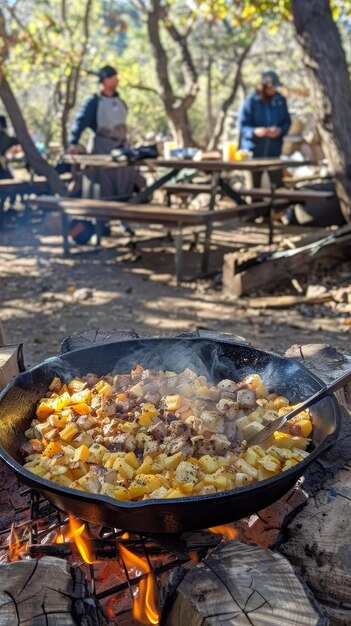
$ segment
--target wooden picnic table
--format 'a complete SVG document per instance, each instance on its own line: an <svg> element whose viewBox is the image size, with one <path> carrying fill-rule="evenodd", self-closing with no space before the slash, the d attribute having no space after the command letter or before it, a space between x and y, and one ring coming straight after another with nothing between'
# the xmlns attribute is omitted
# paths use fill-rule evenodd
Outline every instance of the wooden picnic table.
<svg viewBox="0 0 351 626"><path fill-rule="evenodd" d="M202 272L206 272L208 267L211 233L211 227L214 222L225 222L232 219L244 217L249 217L253 218L264 215L270 217L270 206L266 201L243 207L239 206L217 211L199 210L194 211L180 208L154 204L137 204L91 199L75 199L62 198L56 199L57 207L61 211L64 254L68 256L70 252L69 235L69 222L72 217L88 218L96 220L98 238L97 245L101 241L101 228L104 222L117 220L122 221L152 224L158 224L175 229L175 271L177 283L181 281L183 270L183 227L205 226L205 237L201 268ZM273 226L270 221L269 230Z"/></svg>
<svg viewBox="0 0 351 626"><path fill-rule="evenodd" d="M211 187L209 203L209 210L213 210L215 206L215 197L219 188L225 196L229 196L236 204L247 204L246 200L240 195L240 191L235 189L222 177L223 173L231 173L236 171L249 172L264 170L268 172L282 170L289 167L297 167L308 164L308 161L285 160L280 158L251 158L229 161L213 160L169 159L158 158L141 160L129 163L128 161L114 161L110 154L102 155L88 154L90 155L64 155L63 159L66 163L78 165L83 168L90 168L98 170L100 168L119 168L132 165L138 166L146 164L153 169L159 168L168 170L152 184L131 198L131 203L136 204L148 202L154 191L161 188L168 182L175 178L181 170L194 170L209 174L211 179Z"/></svg>

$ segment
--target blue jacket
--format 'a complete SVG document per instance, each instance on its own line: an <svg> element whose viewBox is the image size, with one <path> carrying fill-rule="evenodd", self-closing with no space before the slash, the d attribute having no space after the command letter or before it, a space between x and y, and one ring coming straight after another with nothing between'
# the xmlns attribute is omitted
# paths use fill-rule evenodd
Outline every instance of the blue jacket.
<svg viewBox="0 0 351 626"><path fill-rule="evenodd" d="M264 101L255 93L246 99L239 114L240 149L253 151L254 157L278 157L281 153L283 138L287 133L291 123L291 119L287 107L286 99L280 93L276 93L270 101ZM281 129L281 135L277 138L259 138L254 135L254 129L257 127L270 127L275 125Z"/></svg>
<svg viewBox="0 0 351 626"><path fill-rule="evenodd" d="M99 100L99 94L94 94L86 99L76 117L72 126L69 139L69 144L74 145L78 144L81 135L86 128L90 128L95 133L97 129L97 112ZM127 107L123 101L122 102L127 110ZM118 95L117 91L114 95Z"/></svg>

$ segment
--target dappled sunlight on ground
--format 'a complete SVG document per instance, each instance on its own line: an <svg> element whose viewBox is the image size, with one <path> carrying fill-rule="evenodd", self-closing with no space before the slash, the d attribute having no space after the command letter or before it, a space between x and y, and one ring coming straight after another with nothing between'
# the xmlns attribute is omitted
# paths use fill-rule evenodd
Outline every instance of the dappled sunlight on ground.
<svg viewBox="0 0 351 626"><path fill-rule="evenodd" d="M342 346L348 329L337 319L322 315L305 316L299 309L274 310L249 308L247 299L233 301L222 294L218 280L224 253L247 246L248 240L254 245L267 240L266 226L246 225L231 231L215 231L211 258L212 275L206 280L190 280L177 287L174 280L174 260L172 243L166 239L146 243L133 249L127 246L128 238L121 236L121 229L116 229L117 238L113 237L103 241L103 249L90 248L87 254L75 248L70 258L63 259L61 242L58 216L50 214L43 224L7 230L0 235L0 317L4 323L6 338L9 343L23 342L26 364L31 365L57 353L62 339L69 334L91 329L135 330L141 335L169 335L199 329L227 332L244 337L257 346L281 352L294 343L327 342ZM185 243L185 276L193 275L199 270L201 258L199 250L189 252L190 238ZM143 237L147 236L147 229L141 228Z"/></svg>

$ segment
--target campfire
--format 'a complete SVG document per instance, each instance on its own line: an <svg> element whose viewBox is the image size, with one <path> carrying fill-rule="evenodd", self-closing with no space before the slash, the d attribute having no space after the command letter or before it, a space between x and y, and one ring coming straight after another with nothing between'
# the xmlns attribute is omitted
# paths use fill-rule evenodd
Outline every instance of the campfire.
<svg viewBox="0 0 351 626"><path fill-rule="evenodd" d="M172 536L145 536L89 524L70 515L65 517L49 503L29 489L30 505L27 509L27 520L13 524L1 533L0 550L0 562L5 563L38 559L48 556L64 559L73 567L79 567L83 570L94 598L101 606L108 622L119 624L118 618L129 611L136 623L143 624L159 624L159 590L167 579L169 572L180 565L190 567L198 563L225 538L229 540L234 538L239 534L233 527L224 525L202 531Z"/></svg>

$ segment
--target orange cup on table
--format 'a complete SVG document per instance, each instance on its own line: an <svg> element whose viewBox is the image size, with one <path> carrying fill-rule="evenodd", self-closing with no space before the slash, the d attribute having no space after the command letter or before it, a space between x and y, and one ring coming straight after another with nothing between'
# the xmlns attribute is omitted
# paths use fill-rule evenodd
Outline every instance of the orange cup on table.
<svg viewBox="0 0 351 626"><path fill-rule="evenodd" d="M224 161L232 161L236 159L236 153L238 149L238 144L237 142L229 141L225 141L227 142L223 142L222 153L223 162Z"/></svg>

